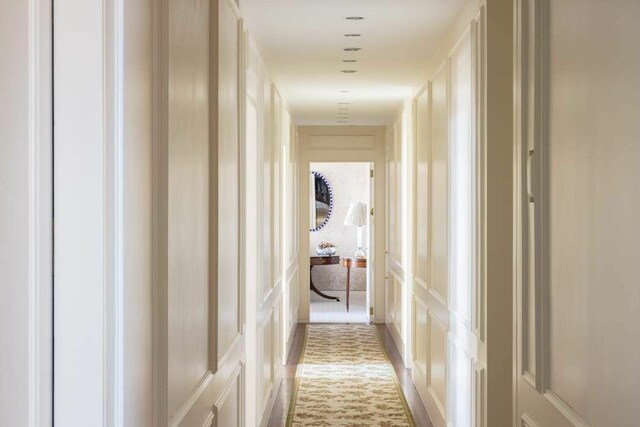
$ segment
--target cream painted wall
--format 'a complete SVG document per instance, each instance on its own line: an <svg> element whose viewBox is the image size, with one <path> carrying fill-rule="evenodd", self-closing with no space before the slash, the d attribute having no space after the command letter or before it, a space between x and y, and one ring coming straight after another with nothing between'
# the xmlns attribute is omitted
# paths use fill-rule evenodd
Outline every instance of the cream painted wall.
<svg viewBox="0 0 640 427"><path fill-rule="evenodd" d="M403 232L406 220L407 202L404 191L404 177L408 171L406 167L407 161L403 153L403 148L406 144L406 133L403 126L403 113L396 120L388 129L385 145L387 172L386 191L387 197L386 201L388 224L388 245L386 249L386 296L385 300L386 312L386 322L400 354L406 364L411 364L407 359L406 326L404 321L408 315L406 282L407 258L404 252L408 236Z"/></svg>
<svg viewBox="0 0 640 427"><path fill-rule="evenodd" d="M312 163L309 169L323 174L330 184L333 192L333 208L331 217L322 229L310 233L309 248L309 253L315 256L317 244L323 241L331 242L338 246L338 256L351 257L357 251L357 227L343 225L351 203L360 202L367 204L367 211L370 207L369 198L370 163ZM312 270L314 284L321 290L345 290L346 284L346 277L345 268L339 265L317 267ZM352 269L350 280L350 290L366 290L366 269ZM363 248L368 248L367 235L367 226L363 226Z"/></svg>
<svg viewBox="0 0 640 427"><path fill-rule="evenodd" d="M511 103L510 80L511 3L505 0L472 1L467 2L422 74L423 86L416 89L414 98L398 115L395 123L389 127L387 141L389 224L389 246L387 294L387 323L399 351L406 356L405 363L411 366L414 382L435 426L508 426L512 412L507 403L511 394L511 378L508 371L512 342L510 338L511 312L503 308L511 293L511 236L503 226L510 223L511 127L505 107Z"/></svg>
<svg viewBox="0 0 640 427"><path fill-rule="evenodd" d="M639 36L640 3L619 0L607 2L555 0L551 2L517 1L517 27L518 31L517 60L516 150L517 178L516 186L517 286L516 310L518 318L516 363L517 403L515 422L535 426L636 426L640 417L640 370L636 355L640 353L640 330L637 319L640 305L636 260L640 257L640 226L637 219L640 202L636 186L640 179L640 126L637 118L640 107L640 54L635 43ZM527 160L532 150L533 162Z"/></svg>
<svg viewBox="0 0 640 427"><path fill-rule="evenodd" d="M204 2L85 2L80 5L58 4L52 21L51 2L34 0L30 2L8 2L0 19L10 67L0 66L0 106L2 110L0 213L0 267L3 286L1 340L0 425L112 425L135 426L168 425L242 425L246 424L245 404L243 252L215 241L214 229L236 234L233 240L240 246L244 218L217 211L221 206L236 214L240 211L244 182L238 171L243 165L245 33L234 1ZM263 329L261 383L271 391L261 402L267 414L279 384L281 368L297 321L297 229L295 196L297 163L296 141L286 107L265 72L265 88L273 115L262 119L270 164L271 218L284 225L267 240L274 281L270 282L259 326ZM56 312L52 311L52 228L56 237L56 281ZM55 84L56 145L52 133L52 89ZM52 25L55 20L56 66L52 77ZM55 315L55 368L52 364L52 320ZM281 187L285 176L291 198L287 199ZM224 279L224 290L219 292L216 274ZM54 188L57 195L55 208L51 205ZM58 217L53 229L53 209ZM55 147L55 178L52 167Z"/></svg>
<svg viewBox="0 0 640 427"><path fill-rule="evenodd" d="M245 32L245 41L247 49L246 78L246 159L243 169L246 185L245 211L247 216L245 239L246 243L246 262L243 267L246 273L246 311L247 319L246 332L247 354L246 360L247 380L245 391L247 405L244 412L247 425L266 425L282 378L282 366L286 358L297 319L297 289L292 285L297 269L297 247L292 244L296 236L292 194L296 184L292 179L296 164L295 151L295 141L292 137L289 115L285 104L271 80L270 72L250 34Z"/></svg>
<svg viewBox="0 0 640 427"><path fill-rule="evenodd" d="M156 7L154 116L157 140L154 149L154 245L153 341L154 361L153 384L153 425L191 426L214 425L241 425L245 407L245 363L244 244L242 239L244 182L239 170L244 161L243 100L244 74L244 43L241 20L235 2L224 0L209 3L194 0L185 2L162 2Z"/></svg>

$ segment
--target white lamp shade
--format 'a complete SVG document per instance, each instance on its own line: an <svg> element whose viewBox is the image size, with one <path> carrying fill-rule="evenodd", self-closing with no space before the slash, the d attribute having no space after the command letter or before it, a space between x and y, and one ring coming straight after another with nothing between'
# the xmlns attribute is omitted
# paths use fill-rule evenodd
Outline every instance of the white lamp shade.
<svg viewBox="0 0 640 427"><path fill-rule="evenodd" d="M367 209L366 204L359 202L357 203L352 203L349 208L344 224L345 225L349 225L362 226L366 225L367 221Z"/></svg>

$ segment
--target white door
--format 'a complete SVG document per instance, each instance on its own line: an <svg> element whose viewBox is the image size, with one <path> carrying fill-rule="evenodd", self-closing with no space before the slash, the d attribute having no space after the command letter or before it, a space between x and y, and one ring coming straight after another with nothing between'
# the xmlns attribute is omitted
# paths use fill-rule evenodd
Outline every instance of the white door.
<svg viewBox="0 0 640 427"><path fill-rule="evenodd" d="M516 269L517 273L516 312L516 407L514 423L519 426L541 427L588 426L621 427L638 425L640 418L640 330L637 317L640 309L640 290L638 286L637 261L640 257L639 194L636 187L640 179L640 126L637 118L640 107L640 50L636 47L640 34L640 3L618 0L603 2L596 0L518 0L516 18L517 40L516 173Z"/></svg>
<svg viewBox="0 0 640 427"><path fill-rule="evenodd" d="M15 0L3 1L0 16L0 39L2 43L2 60L0 64L0 333L0 426L50 426L52 414L52 267L51 258L52 236L52 72L52 40L51 1L32 2Z"/></svg>
<svg viewBox="0 0 640 427"><path fill-rule="evenodd" d="M368 224L365 233L366 233L364 241L366 245L366 255L368 263L366 273L366 302L367 318L369 322L373 322L374 292L374 266L373 262L374 258L374 226L373 211L375 190L374 183L374 167L373 163L370 163L369 199L368 208L370 212Z"/></svg>

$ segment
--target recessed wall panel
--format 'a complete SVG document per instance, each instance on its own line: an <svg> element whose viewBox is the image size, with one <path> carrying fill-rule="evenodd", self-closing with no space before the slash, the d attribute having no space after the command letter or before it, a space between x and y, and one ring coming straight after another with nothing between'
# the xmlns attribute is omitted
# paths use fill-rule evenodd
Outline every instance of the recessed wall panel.
<svg viewBox="0 0 640 427"><path fill-rule="evenodd" d="M215 420L217 427L236 426L241 426L240 414L241 416L240 408L241 398L240 394L241 388L241 376L237 376L233 381L233 383L228 391L226 397L219 407L217 412L217 416Z"/></svg>
<svg viewBox="0 0 640 427"><path fill-rule="evenodd" d="M268 395L271 391L273 378L273 338L273 321L274 313L272 312L264 327L260 329L262 336L261 340L262 344L262 367L261 365L260 370L262 389L263 405L265 405L268 400Z"/></svg>
<svg viewBox="0 0 640 427"><path fill-rule="evenodd" d="M447 91L447 79L446 66L444 63L431 82L432 96L431 119L431 206L431 288L446 300L448 293L448 205L449 201L448 194L448 175L449 153L448 130Z"/></svg>
<svg viewBox="0 0 640 427"><path fill-rule="evenodd" d="M428 359L428 329L427 331L428 314L427 307L418 299L414 297L415 304L414 307L414 314L415 318L414 327L415 327L414 334L415 339L413 344L415 356L414 365L415 363L414 369L418 369L423 376L426 375Z"/></svg>
<svg viewBox="0 0 640 427"><path fill-rule="evenodd" d="M273 133L274 139L271 147L272 153L272 199L274 213L271 226L273 247L271 248L272 268L272 281L270 285L271 289L276 286L282 275L282 268L281 264L282 254L281 223L281 212L282 208L281 203L281 160L283 149L283 143L282 139L284 131L282 126L283 122L283 101L278 93L274 91L273 100Z"/></svg>
<svg viewBox="0 0 640 427"><path fill-rule="evenodd" d="M209 80L208 68L209 54L209 28L207 7L203 11L197 0L188 0L184 2L170 2L169 7L169 83L168 104L168 264L167 297L168 396L168 414L170 418L192 393L209 369L209 200L209 101L207 95ZM183 25L187 21L191 23L188 28ZM191 49L183 49L183 45L189 45Z"/></svg>
<svg viewBox="0 0 640 427"><path fill-rule="evenodd" d="M463 349L453 340L449 340L449 368L448 372L449 378L449 396L450 416L449 421L450 425L459 426L471 426L472 416L472 399L474 392L472 389L472 363L469 354Z"/></svg>
<svg viewBox="0 0 640 427"><path fill-rule="evenodd" d="M273 365L272 369L275 377L275 373L279 368L282 363L282 316L283 312L281 309L281 303L280 301L274 305L274 310L272 346L273 352Z"/></svg>
<svg viewBox="0 0 640 427"><path fill-rule="evenodd" d="M218 160L218 240L219 246L218 255L218 356L228 349L239 332L239 299L240 293L239 270L239 196L240 192L239 177L239 138L238 97L238 57L239 53L238 22L234 12L226 1L221 1L219 8L219 70L218 83L219 101L218 140L217 144Z"/></svg>
<svg viewBox="0 0 640 427"><path fill-rule="evenodd" d="M416 226L415 251L415 275L422 283L428 286L429 282L429 267L428 263L429 245L429 185L430 138L429 133L429 91L428 87L418 98L416 102L415 122L416 128L416 180L415 184L416 192L416 218L415 222Z"/></svg>
<svg viewBox="0 0 640 427"><path fill-rule="evenodd" d="M474 176L475 168L475 152L472 123L473 105L471 32L467 30L449 56L450 96L450 114L449 183L450 256L449 299L452 308L460 318L470 325L471 317L471 300L473 279L474 229L475 200L474 196L475 182Z"/></svg>
<svg viewBox="0 0 640 427"><path fill-rule="evenodd" d="M438 405L439 409L445 411L442 415L446 420L447 396L447 348L448 342L447 337L447 333L442 324L430 316L429 321L429 333L428 331L430 352L429 355L429 379L428 388L432 396Z"/></svg>
<svg viewBox="0 0 640 427"><path fill-rule="evenodd" d="M394 324L401 336L402 336L403 327L402 316L402 299L403 283L397 276L394 280L395 285L394 290Z"/></svg>
<svg viewBox="0 0 640 427"><path fill-rule="evenodd" d="M272 104L273 94L273 87L268 81L265 85L263 97L264 101L264 135L262 143L263 157L262 184L262 193L261 195L263 208L261 212L263 226L261 232L263 233L262 240L262 275L258 292L259 305L262 301L273 284L273 265L272 256L273 244L272 225L274 207L272 197L273 193L272 188L273 151L272 144L274 144L273 130L273 108Z"/></svg>

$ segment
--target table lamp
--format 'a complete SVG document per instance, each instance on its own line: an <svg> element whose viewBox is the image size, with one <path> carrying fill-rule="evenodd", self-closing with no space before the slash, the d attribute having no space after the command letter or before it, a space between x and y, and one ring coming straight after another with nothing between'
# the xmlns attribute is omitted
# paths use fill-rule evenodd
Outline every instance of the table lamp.
<svg viewBox="0 0 640 427"><path fill-rule="evenodd" d="M357 258L366 258L365 254L363 250L362 239L362 226L367 225L367 209L366 204L359 202L350 205L344 224L345 225L353 225L358 226L357 237L357 241L358 249L353 257Z"/></svg>

